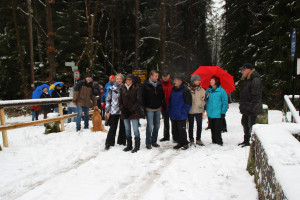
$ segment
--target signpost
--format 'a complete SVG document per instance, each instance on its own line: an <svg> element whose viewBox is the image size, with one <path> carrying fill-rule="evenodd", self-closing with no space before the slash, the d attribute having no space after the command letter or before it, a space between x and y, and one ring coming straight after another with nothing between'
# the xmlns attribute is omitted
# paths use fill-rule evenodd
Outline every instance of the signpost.
<svg viewBox="0 0 300 200"><path fill-rule="evenodd" d="M141 84L145 83L144 82L147 78L147 70L134 70L133 69L132 74L138 76L141 80Z"/></svg>
<svg viewBox="0 0 300 200"><path fill-rule="evenodd" d="M74 84L75 86L76 82L75 80L79 80L80 76L80 74L78 70L78 66L75 66L75 62L73 61L69 62L65 62L65 66L71 67L73 72L74 80Z"/></svg>

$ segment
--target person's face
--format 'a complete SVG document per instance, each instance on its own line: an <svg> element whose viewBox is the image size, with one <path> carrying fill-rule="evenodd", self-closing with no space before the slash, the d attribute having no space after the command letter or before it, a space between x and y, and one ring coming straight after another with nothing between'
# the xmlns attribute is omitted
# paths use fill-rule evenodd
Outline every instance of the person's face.
<svg viewBox="0 0 300 200"><path fill-rule="evenodd" d="M216 83L214 79L212 79L210 80L210 84L213 88L216 84Z"/></svg>
<svg viewBox="0 0 300 200"><path fill-rule="evenodd" d="M127 78L126 80L126 84L129 85L133 84L132 83L132 79Z"/></svg>
<svg viewBox="0 0 300 200"><path fill-rule="evenodd" d="M43 91L43 93L47 93L47 88L44 88Z"/></svg>
<svg viewBox="0 0 300 200"><path fill-rule="evenodd" d="M197 80L193 82L193 85L198 86L200 85L201 81L199 80Z"/></svg>
<svg viewBox="0 0 300 200"><path fill-rule="evenodd" d="M168 76L162 76L163 81L166 82L170 79L170 74L166 75Z"/></svg>
<svg viewBox="0 0 300 200"><path fill-rule="evenodd" d="M122 84L123 80L120 76L118 76L116 77L116 81L120 86Z"/></svg>
<svg viewBox="0 0 300 200"><path fill-rule="evenodd" d="M251 71L251 69L244 69L240 72L242 73L243 77L247 77L248 75Z"/></svg>
<svg viewBox="0 0 300 200"><path fill-rule="evenodd" d="M179 88L181 86L182 82L182 80L176 78L175 77L174 82L175 87Z"/></svg>
<svg viewBox="0 0 300 200"><path fill-rule="evenodd" d="M109 82L113 83L114 81L114 79L113 78L109 78Z"/></svg>
<svg viewBox="0 0 300 200"><path fill-rule="evenodd" d="M86 77L87 84L88 83L90 83L93 79L90 77Z"/></svg>
<svg viewBox="0 0 300 200"><path fill-rule="evenodd" d="M158 73L154 73L154 74L150 76L150 78L152 82L156 82L158 79Z"/></svg>

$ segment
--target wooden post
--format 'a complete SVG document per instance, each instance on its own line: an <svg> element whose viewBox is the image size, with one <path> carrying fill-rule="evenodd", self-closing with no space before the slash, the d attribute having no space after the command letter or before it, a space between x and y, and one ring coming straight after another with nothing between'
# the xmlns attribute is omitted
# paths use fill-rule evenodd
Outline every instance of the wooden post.
<svg viewBox="0 0 300 200"><path fill-rule="evenodd" d="M59 103L58 105L59 111L59 115L62 116L63 116L63 114L62 103ZM61 131L65 131L64 124L64 119L62 119L61 121L60 119L61 127Z"/></svg>
<svg viewBox="0 0 300 200"><path fill-rule="evenodd" d="M8 141L7 134L7 130L3 130L2 132L3 142L4 147L8 147ZM0 115L1 125L5 125L6 123L5 119L4 108L0 108Z"/></svg>

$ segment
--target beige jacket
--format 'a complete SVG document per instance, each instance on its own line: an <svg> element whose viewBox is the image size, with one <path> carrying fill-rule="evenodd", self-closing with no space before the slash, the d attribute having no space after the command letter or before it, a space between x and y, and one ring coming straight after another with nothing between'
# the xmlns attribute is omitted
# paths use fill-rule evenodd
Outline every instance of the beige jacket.
<svg viewBox="0 0 300 200"><path fill-rule="evenodd" d="M203 109L205 104L205 88L204 90L201 86L199 87L198 87L194 90L193 90L189 87L192 97L192 106L189 112L189 114L192 114L203 113Z"/></svg>

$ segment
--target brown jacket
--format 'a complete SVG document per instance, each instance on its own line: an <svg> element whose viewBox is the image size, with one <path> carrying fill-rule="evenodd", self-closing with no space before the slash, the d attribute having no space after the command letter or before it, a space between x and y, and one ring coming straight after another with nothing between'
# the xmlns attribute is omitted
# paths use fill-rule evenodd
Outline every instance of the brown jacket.
<svg viewBox="0 0 300 200"><path fill-rule="evenodd" d="M201 86L196 88L194 89L196 90L192 90L190 86L189 88L192 96L192 106L189 112L189 114L194 114L203 113L203 109L205 104L205 91Z"/></svg>
<svg viewBox="0 0 300 200"><path fill-rule="evenodd" d="M121 92L119 100L119 104L121 112L121 119L139 119L141 115L140 112L141 107L142 103L142 92L139 86L132 84L128 90L124 83L121 87L120 92ZM125 118L123 114L126 109L130 111L130 114L128 118Z"/></svg>
<svg viewBox="0 0 300 200"><path fill-rule="evenodd" d="M76 85L74 89L73 100L78 106L84 106L89 107L98 105L97 104L97 103L95 95L93 91L93 82L87 83L86 80L80 80Z"/></svg>

